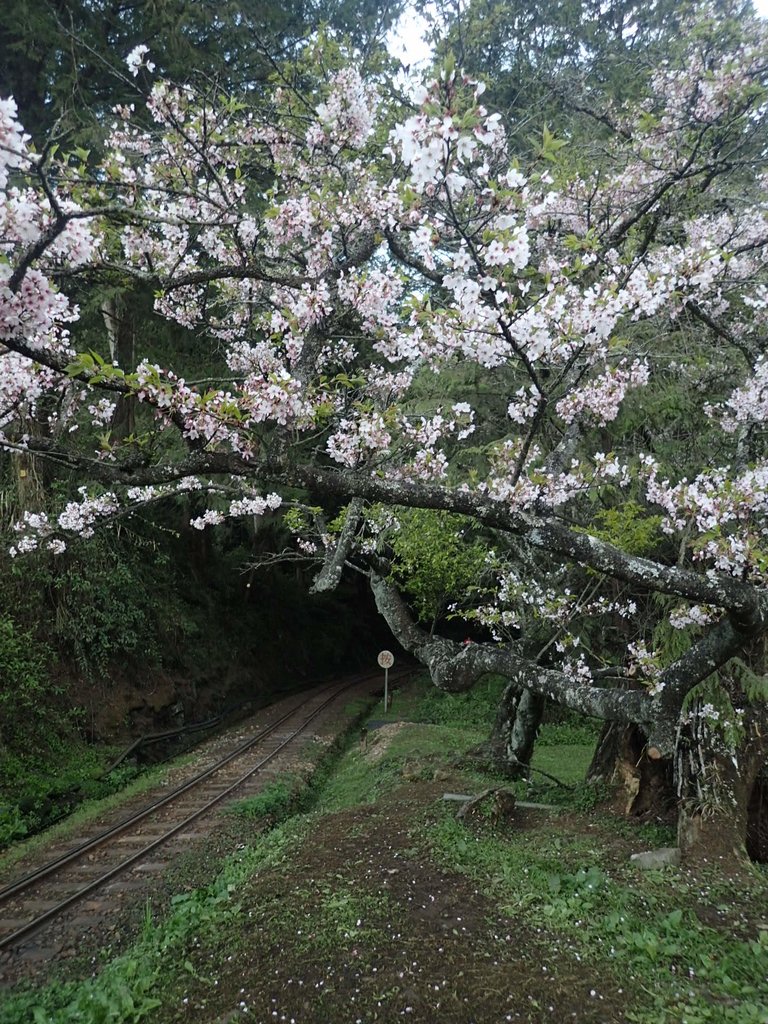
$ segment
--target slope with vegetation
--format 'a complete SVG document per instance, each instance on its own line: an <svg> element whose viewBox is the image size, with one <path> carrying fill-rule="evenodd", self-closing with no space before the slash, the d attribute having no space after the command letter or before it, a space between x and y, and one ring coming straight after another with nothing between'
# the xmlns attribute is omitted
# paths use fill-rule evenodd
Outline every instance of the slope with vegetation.
<svg viewBox="0 0 768 1024"><path fill-rule="evenodd" d="M533 790L515 782L521 802L554 805L548 810L521 806L501 817L481 803L474 815L457 820L455 803L443 800L444 792L472 793L503 783L479 770L466 752L486 734L499 691L441 698L425 679L415 690L397 693L391 714L377 708L363 743L355 736L340 760L317 778L297 809L292 781L277 779L263 797L234 809L229 851L225 843L206 854L203 875L214 880L200 890L188 888L200 867L187 862L177 877L178 893L169 903L148 905L139 940L115 955L108 950L54 983L10 994L0 1010L2 1024L15 1024L33 1009L42 1024L59 1024L83 1018L95 1021L282 1020L308 1024L331 1020L447 1022L576 1020L596 1024L761 1024L768 1010L768 930L765 871L754 867L734 874L717 864L640 873L628 860L630 852L668 842L674 830L654 822L630 825L597 805L595 790L582 782L595 732L572 722L545 724L534 763L559 774L573 789L538 783Z"/></svg>
<svg viewBox="0 0 768 1024"><path fill-rule="evenodd" d="M618 762L642 807L676 805L685 856L735 859L764 857L766 721L765 682L768 374L764 351L768 238L764 164L768 79L766 27L743 1L582 3L524 4L443 5L435 68L406 94L398 90L394 65L370 35L312 28L305 46L281 20L284 44L268 85L256 71L242 79L190 75L131 34L141 25L124 11L110 29L129 49L110 121L95 99L90 125L102 134L91 148L70 137L34 145L13 102L0 104L0 184L3 190L0 429L20 508L10 555L66 567L72 547L104 530L132 531L145 515L162 527L162 508L184 515L185 554L208 547L208 528L253 523L251 566L307 570L315 593L327 593L351 576L368 585L395 638L427 666L437 687L458 693L493 672L506 678L493 746L523 775L546 700L607 722L601 745L604 775ZM127 617L119 644L138 629ZM249 6L232 25L251 24ZM492 91L478 76L493 68ZM60 53L54 76L70 68Z"/></svg>

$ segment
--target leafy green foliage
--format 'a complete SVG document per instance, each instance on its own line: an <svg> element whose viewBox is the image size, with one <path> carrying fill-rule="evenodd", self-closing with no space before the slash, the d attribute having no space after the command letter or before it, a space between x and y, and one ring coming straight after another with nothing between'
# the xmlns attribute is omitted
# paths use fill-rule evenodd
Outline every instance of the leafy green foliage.
<svg viewBox="0 0 768 1024"><path fill-rule="evenodd" d="M147 564L142 562L135 551L119 551L102 540L76 560L67 561L56 573L51 583L57 599L56 616L58 640L69 650L82 671L92 676L107 676L111 660L139 654L144 664L157 664L160 658L156 622L166 617ZM157 552L154 571L162 573L168 558Z"/></svg>
<svg viewBox="0 0 768 1024"><path fill-rule="evenodd" d="M228 808L228 812L238 817L246 819L259 819L267 817L275 818L284 816L289 809L296 796L296 787L289 779L279 778L267 785L263 791L253 796L239 801Z"/></svg>
<svg viewBox="0 0 768 1024"><path fill-rule="evenodd" d="M750 701L768 701L768 677L764 674L758 675L740 659L736 658L729 664L730 672Z"/></svg>
<svg viewBox="0 0 768 1024"><path fill-rule="evenodd" d="M595 526L589 531L596 536L621 548L629 554L644 556L648 556L658 544L659 532L662 516L658 515L649 515L637 502L630 500L618 506L600 510L595 513L594 520Z"/></svg>
<svg viewBox="0 0 768 1024"><path fill-rule="evenodd" d="M0 787L0 847L46 828L65 817L81 804L93 800L98 800L121 790L140 773L134 765L126 764L107 776L103 775L105 762L111 748L98 748L84 743L70 731L66 733L49 708L43 703L40 710L48 716L46 727L40 729L35 744L18 751L7 751L2 759L2 783Z"/></svg>
<svg viewBox="0 0 768 1024"><path fill-rule="evenodd" d="M486 548L480 539L473 537L471 520L438 510L398 510L399 529L388 538L394 553L392 572L402 589L411 599L419 619L427 623L434 623L442 617L452 602L464 601L469 593L477 584L485 565Z"/></svg>
<svg viewBox="0 0 768 1024"><path fill-rule="evenodd" d="M87 542L74 543L64 555L53 558L44 553L33 554L22 561L9 561L7 571L0 581L0 597L17 609L20 620L26 623L31 643L67 664L75 662L78 672L90 679L107 679L115 661L124 666L128 657L140 659L143 667L159 664L163 648L167 656L191 629L189 609L180 594L185 565L173 565L173 537L164 532L134 530L124 534L102 533Z"/></svg>
<svg viewBox="0 0 768 1024"><path fill-rule="evenodd" d="M446 725L463 725L474 728L483 727L491 728L507 680L494 676L485 678L470 690L464 693L450 694L439 690L429 683L418 704L411 712L411 716L415 721Z"/></svg>
<svg viewBox="0 0 768 1024"><path fill-rule="evenodd" d="M435 32L438 60L453 50L465 72L488 81L490 101L496 109L504 111L512 124L547 126L572 138L585 130L576 110L561 100L561 93L551 83L573 88L582 75L586 80L592 105L603 111L606 92L616 104L641 93L648 73L663 53L666 57L678 41L680 21L693 5L687 0L656 0L652 4L633 0L609 5L572 0L543 4L530 0L474 0L464 5L440 5L445 22ZM601 129L598 120L586 121L591 138L599 138ZM524 140L532 143L534 151L539 148L541 135L533 137L526 131ZM626 66L631 58L636 70L628 76Z"/></svg>
<svg viewBox="0 0 768 1024"><path fill-rule="evenodd" d="M11 617L0 614L0 750L45 747L47 734L51 731L53 720L51 705L56 703L61 691L51 678L52 652L48 645L39 641L31 632L20 629Z"/></svg>
<svg viewBox="0 0 768 1024"><path fill-rule="evenodd" d="M24 815L18 806L0 807L0 849L17 840L24 838L29 833L29 827Z"/></svg>

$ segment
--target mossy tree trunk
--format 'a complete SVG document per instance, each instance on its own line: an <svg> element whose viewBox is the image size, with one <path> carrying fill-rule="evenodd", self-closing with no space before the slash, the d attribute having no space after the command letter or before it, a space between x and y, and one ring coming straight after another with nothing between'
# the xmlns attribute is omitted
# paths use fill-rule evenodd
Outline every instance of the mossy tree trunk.
<svg viewBox="0 0 768 1024"><path fill-rule="evenodd" d="M653 758L649 756L647 740L643 732L636 726L613 722L605 722L587 773L587 780L594 782L602 782L615 787L614 802L623 813L631 817L664 819L669 816L676 803L673 781L672 759L668 758Z"/></svg>
<svg viewBox="0 0 768 1024"><path fill-rule="evenodd" d="M513 777L526 777L533 753L545 706L545 698L528 690L521 690L510 683L503 692L489 743L491 757Z"/></svg>
<svg viewBox="0 0 768 1024"><path fill-rule="evenodd" d="M677 787L680 799L679 809L678 842L688 860L715 862L744 862L749 856L762 860L765 854L760 845L762 803L759 799L768 751L768 710L752 705L744 716L741 740L735 744L726 743L721 730L702 715L694 715L681 733L676 760Z"/></svg>

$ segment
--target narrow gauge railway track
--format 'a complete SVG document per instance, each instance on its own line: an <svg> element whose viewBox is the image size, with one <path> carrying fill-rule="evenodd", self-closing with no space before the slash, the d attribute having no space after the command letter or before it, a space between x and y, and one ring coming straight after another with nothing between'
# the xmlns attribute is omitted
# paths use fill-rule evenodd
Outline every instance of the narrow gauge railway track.
<svg viewBox="0 0 768 1024"><path fill-rule="evenodd" d="M214 763L151 803L94 836L79 843L58 857L0 889L0 953L22 952L25 941L68 910L85 900L97 890L137 865L169 840L188 831L191 826L255 779L282 751L308 730L312 722L341 695L352 687L377 678L369 673L324 687L240 744ZM126 846L136 842L139 848L126 853Z"/></svg>

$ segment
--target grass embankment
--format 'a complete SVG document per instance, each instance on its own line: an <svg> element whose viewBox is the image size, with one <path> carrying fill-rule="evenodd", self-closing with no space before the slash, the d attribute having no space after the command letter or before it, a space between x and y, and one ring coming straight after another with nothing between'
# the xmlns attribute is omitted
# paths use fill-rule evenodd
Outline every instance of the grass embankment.
<svg viewBox="0 0 768 1024"><path fill-rule="evenodd" d="M55 737L44 745L42 751L28 750L23 757L5 752L0 758L0 851L12 845L69 816L79 805L100 800L120 793L141 775L141 769L127 763L108 775L104 772L120 751L118 747L108 746L94 747L72 736L68 738Z"/></svg>
<svg viewBox="0 0 768 1024"><path fill-rule="evenodd" d="M349 748L336 766L315 783L310 803L249 842L250 821L261 814L288 815L295 790L280 780L262 797L239 808L243 846L221 864L217 878L206 888L178 896L165 920L155 924L149 911L143 933L131 951L103 964L97 977L10 996L0 1011L1 1024L152 1020L158 1024L244 1020L301 1024L363 1024L404 1020L446 1024L583 1021L599 1024L764 1024L768 1017L768 936L764 927L768 881L762 868L738 878L676 870L639 874L628 863L629 852L671 841L669 832L657 826L633 826L597 811L583 812L593 797L583 785L573 793L536 784L533 800L562 803L559 813L519 808L509 819L495 821L482 812L459 822L443 791L474 792L494 783L456 760L484 736L492 704L481 710L481 696L442 698L416 692L408 702L400 696L391 715L440 721L385 725ZM583 774L592 748L582 727L545 726L537 757L540 767L572 782Z"/></svg>
<svg viewBox="0 0 768 1024"><path fill-rule="evenodd" d="M96 772L102 772L107 761L106 752L112 757L111 752L102 747L98 758L83 756L77 777L82 781L93 782L93 786L81 787L92 795L43 832L36 833L25 839L18 837L5 849L0 842L0 877L4 876L16 866L59 840L63 840L79 832L84 825L91 823L125 802L154 788L171 773L174 767L184 763L190 755L184 755L170 763L160 764L141 770L129 765L125 771L112 773L105 781L96 777ZM2 835L2 817L0 813L0 835ZM13 810L12 804L7 810L9 815Z"/></svg>

